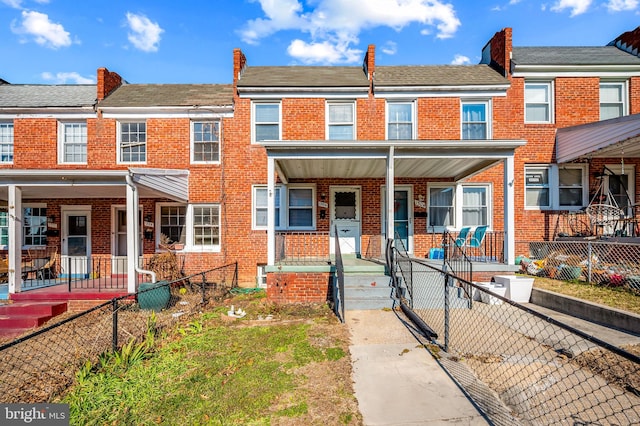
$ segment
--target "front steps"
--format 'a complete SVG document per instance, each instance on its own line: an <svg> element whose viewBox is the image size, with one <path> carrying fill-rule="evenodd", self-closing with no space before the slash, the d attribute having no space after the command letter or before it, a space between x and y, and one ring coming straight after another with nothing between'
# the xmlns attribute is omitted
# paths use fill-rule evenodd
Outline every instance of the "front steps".
<svg viewBox="0 0 640 426"><path fill-rule="evenodd" d="M391 277L385 274L385 266L372 262L361 261L357 262L351 262L345 260L344 273L344 304L345 310L374 310L387 308L391 309L393 305L391 281Z"/></svg>
<svg viewBox="0 0 640 426"><path fill-rule="evenodd" d="M15 337L42 325L54 317L67 311L67 302L22 301L0 305L0 337Z"/></svg>

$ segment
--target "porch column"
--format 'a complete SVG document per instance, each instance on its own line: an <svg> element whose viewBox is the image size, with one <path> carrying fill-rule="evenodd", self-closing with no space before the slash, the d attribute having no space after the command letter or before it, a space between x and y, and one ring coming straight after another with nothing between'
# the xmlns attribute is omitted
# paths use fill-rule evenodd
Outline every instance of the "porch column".
<svg viewBox="0 0 640 426"><path fill-rule="evenodd" d="M387 217L386 232L387 240L395 238L394 233L394 199L395 189L394 182L395 178L394 159L394 147L390 145L387 159L386 182L386 219Z"/></svg>
<svg viewBox="0 0 640 426"><path fill-rule="evenodd" d="M514 155L512 154L504 158L504 226L504 257L506 264L513 265L515 262L515 231L514 189L515 185L514 166Z"/></svg>
<svg viewBox="0 0 640 426"><path fill-rule="evenodd" d="M21 291L22 277L21 267L22 263L23 220L22 197L22 192L21 188L14 185L8 185L8 289L9 293L17 293Z"/></svg>
<svg viewBox="0 0 640 426"><path fill-rule="evenodd" d="M135 293L137 286L137 273L136 269L139 255L137 242L139 233L138 230L138 192L132 185L126 184L126 206L127 228L127 288L129 293Z"/></svg>
<svg viewBox="0 0 640 426"><path fill-rule="evenodd" d="M267 184L267 196L268 194L267 212L267 265L271 266L275 265L275 249L276 251L275 242L275 159L271 157L268 157L267 162L267 173L268 177Z"/></svg>

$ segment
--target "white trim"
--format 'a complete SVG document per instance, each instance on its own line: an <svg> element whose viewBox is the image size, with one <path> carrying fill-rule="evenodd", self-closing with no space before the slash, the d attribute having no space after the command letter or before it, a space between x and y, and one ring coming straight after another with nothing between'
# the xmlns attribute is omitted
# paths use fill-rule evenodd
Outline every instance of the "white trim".
<svg viewBox="0 0 640 426"><path fill-rule="evenodd" d="M414 238L415 234L414 223L414 209L415 202L413 193L414 193L414 184L400 184L398 185L394 185L394 202L395 200L395 192L400 191L407 191L407 207L408 233L407 237L408 241L408 247L406 247L408 253L414 253ZM380 189L381 203L381 231L382 235L386 235L386 231L385 226L387 218L387 211L391 211L391 209L385 209L387 197L386 196L386 185L381 185ZM395 217L394 219L394 229L395 227Z"/></svg>
<svg viewBox="0 0 640 426"><path fill-rule="evenodd" d="M327 100L325 103L325 139L328 140L340 141L345 140L357 140L357 110L355 101L343 101ZM330 110L331 106L336 106L338 105L350 105L352 109L352 120L350 123L344 122L338 122L334 123L330 122ZM352 130L352 139L331 139L329 130L332 126L341 127L346 127L351 126Z"/></svg>
<svg viewBox="0 0 640 426"><path fill-rule="evenodd" d="M316 212L317 208L316 197L316 183L297 183L295 184L290 184L286 186L286 194L284 202L286 202L286 219L285 226L287 230L316 230ZM289 223L291 206L289 205L290 197L290 191L293 189L311 189L311 194L312 224L309 226L290 226ZM280 199L281 204L280 208L282 209L283 198ZM281 192L281 197L282 197L282 190ZM308 207L304 208L308 210Z"/></svg>
<svg viewBox="0 0 640 426"><path fill-rule="evenodd" d="M268 184L257 184L252 186L252 230L267 230L268 226L268 219L266 225L262 226L256 225L256 211L258 207L256 204L256 190L265 190L267 194L267 204L264 206L260 206L261 209L265 209L268 211ZM283 198L286 202L286 196L282 195L287 193L285 185L276 184L274 190L274 195L278 193L279 197L274 197L274 200L279 200L279 206L274 206L281 211L279 211L279 221L280 225L275 227L276 230L281 230L286 228L282 227L286 220L286 210L283 206Z"/></svg>
<svg viewBox="0 0 640 426"><path fill-rule="evenodd" d="M601 93L602 85L615 85L621 87L622 101L621 99L622 107L622 113L620 116L607 118L607 119L616 118L628 115L629 107L629 84L628 80L613 80L601 79L599 83L599 114L600 120L604 120L602 117L602 105L603 105Z"/></svg>
<svg viewBox="0 0 640 426"><path fill-rule="evenodd" d="M55 113L0 113L0 120L11 119L28 119L49 118L61 120L70 120L93 119L97 118L97 113Z"/></svg>
<svg viewBox="0 0 640 426"><path fill-rule="evenodd" d="M466 226L487 226L487 230L491 230L493 227L493 185L490 183L472 183L461 183L456 186L456 196L458 199L456 202L456 215L459 220L457 223L459 223L461 227ZM471 225L464 223L464 188L484 188L486 191L486 203L487 215L485 224L481 224Z"/></svg>
<svg viewBox="0 0 640 426"><path fill-rule="evenodd" d="M588 198L589 194L588 165L580 163L572 164L525 164L524 169L523 194L524 210L533 211L546 211L550 210L567 211L578 211L587 206L590 201ZM568 169L578 169L582 171L582 205L576 206L561 206L559 198L560 189L559 180L559 168ZM548 180L546 187L548 190L549 204L544 206L532 205L527 205L527 185L526 178L528 169L543 169L547 170Z"/></svg>
<svg viewBox="0 0 640 426"><path fill-rule="evenodd" d="M389 127L390 123L389 116L389 108L390 104L409 104L411 107L411 140L417 139L418 116L417 115L416 99L408 99L410 100L402 99L386 99L385 106L385 140L400 140L398 139L390 139L389 134Z"/></svg>
<svg viewBox="0 0 640 426"><path fill-rule="evenodd" d="M156 249L158 249L157 245L160 239L161 229L161 208L165 206L186 206L185 217L185 235L184 252L199 252L216 253L221 251L222 243L222 226L221 209L219 203L196 203L190 204L171 202L158 202L156 205L155 226L156 230ZM213 208L217 209L218 223L217 227L218 231L218 244L208 245L196 245L194 242L194 208Z"/></svg>
<svg viewBox="0 0 640 426"><path fill-rule="evenodd" d="M58 130L58 164L83 165L87 164L88 158L88 126L86 121L82 121L74 120L76 121L66 120L58 120L57 124ZM73 125L75 124L83 124L85 127L85 156L86 158L84 162L79 162L65 161L65 137L66 133L67 125Z"/></svg>
<svg viewBox="0 0 640 426"><path fill-rule="evenodd" d="M456 193L456 183L452 182L428 182L427 185L426 201L427 205L427 217L426 224L427 232L431 231L431 233L441 233L448 229L458 229L457 223L456 212L456 204L457 200ZM453 209L452 225L447 226L430 226L430 213L431 204L430 189L432 188L450 188L452 191L452 206L448 206Z"/></svg>
<svg viewBox="0 0 640 426"><path fill-rule="evenodd" d="M222 120L190 120L190 164L221 164L221 152L222 130ZM198 161L194 160L195 151L195 147L194 126L195 123L211 123L215 125L217 122L218 130L218 138L217 142L218 148L218 160L210 161Z"/></svg>
<svg viewBox="0 0 640 426"><path fill-rule="evenodd" d="M148 159L149 153L148 146L148 128L146 120L123 120L116 122L116 164L121 165L146 165ZM136 124L145 123L145 150L144 161L123 161L121 157L122 143L121 134L122 136L122 125L126 123L129 124L138 123Z"/></svg>
<svg viewBox="0 0 640 426"><path fill-rule="evenodd" d="M486 132L484 140L488 140L492 139L492 103L490 99L479 99L475 100L471 99L460 99L460 140L471 140L469 139L464 139L463 136L464 112L464 105L484 105L485 109L485 118Z"/></svg>
<svg viewBox="0 0 640 426"><path fill-rule="evenodd" d="M524 108L524 112L523 116L525 125L530 124L551 124L555 123L555 118L554 114L555 108L555 88L554 81L550 80L530 80L524 82L523 93ZM527 104L528 106L526 95L527 89L527 85L543 85L548 87L548 98L547 102L548 110L548 120L542 121L527 121ZM532 104L541 104L537 103L529 102Z"/></svg>
<svg viewBox="0 0 640 426"><path fill-rule="evenodd" d="M282 110L282 101L276 101L272 100L268 101L267 100L258 102L251 101L251 143L254 144L264 142L256 140L256 126L257 124L255 119L256 117L256 105L278 105L278 140L282 140L283 129ZM260 122L260 124L268 124L270 123L264 122Z"/></svg>
<svg viewBox="0 0 640 426"><path fill-rule="evenodd" d="M362 250L361 246L362 228L362 187L359 185L329 185L329 216L330 230L329 235L330 254L335 254L336 247L335 244L335 227L342 228L337 231L348 231L355 230L356 235L347 235L347 237L338 237L340 248L342 254L360 254ZM355 202L355 219L335 219L335 196L336 192L354 192L356 197ZM344 250L351 244L342 244L343 239L349 239L353 238L353 252Z"/></svg>

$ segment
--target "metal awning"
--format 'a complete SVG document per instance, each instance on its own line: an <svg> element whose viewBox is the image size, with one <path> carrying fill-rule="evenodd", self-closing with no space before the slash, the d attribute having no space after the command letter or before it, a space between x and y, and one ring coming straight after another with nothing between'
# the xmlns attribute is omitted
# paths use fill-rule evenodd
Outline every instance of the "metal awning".
<svg viewBox="0 0 640 426"><path fill-rule="evenodd" d="M8 185L21 186L23 199L79 198L125 198L126 178L129 174L138 187L141 197L161 197L180 202L188 202L189 172L185 170L140 168L132 168L128 170L109 171L105 170L46 170L12 169L0 170L0 200L6 201L8 197Z"/></svg>
<svg viewBox="0 0 640 426"><path fill-rule="evenodd" d="M516 148L525 144L525 140L483 140L479 141L457 140L436 140L432 141L411 140L409 141L265 141L260 143L266 148L268 156L274 158L279 175L285 180L315 178L385 178L387 168L386 161L392 148L395 165L395 176L411 178L425 177L458 180L468 177L496 164L507 156L512 155Z"/></svg>
<svg viewBox="0 0 640 426"><path fill-rule="evenodd" d="M640 157L640 114L635 114L618 118L558 129L556 137L556 158L558 163L564 163L580 159L597 158Z"/></svg>

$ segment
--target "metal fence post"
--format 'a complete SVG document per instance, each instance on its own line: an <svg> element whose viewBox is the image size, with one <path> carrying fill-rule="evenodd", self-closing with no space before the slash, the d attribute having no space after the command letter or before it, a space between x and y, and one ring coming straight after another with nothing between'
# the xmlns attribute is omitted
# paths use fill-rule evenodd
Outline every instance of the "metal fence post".
<svg viewBox="0 0 640 426"><path fill-rule="evenodd" d="M588 256L587 258L588 272L587 280L590 284L592 281L592 246L591 241L588 241Z"/></svg>
<svg viewBox="0 0 640 426"><path fill-rule="evenodd" d="M116 297L112 301L112 351L116 353L118 346L118 302Z"/></svg>
<svg viewBox="0 0 640 426"><path fill-rule="evenodd" d="M67 270L68 288L68 292L71 292L72 290L72 280L71 275L72 277L71 270L71 257L68 257L67 260Z"/></svg>
<svg viewBox="0 0 640 426"><path fill-rule="evenodd" d="M445 352L449 352L449 317L450 299L449 282L451 279L450 275L446 272L444 282L444 348Z"/></svg>

